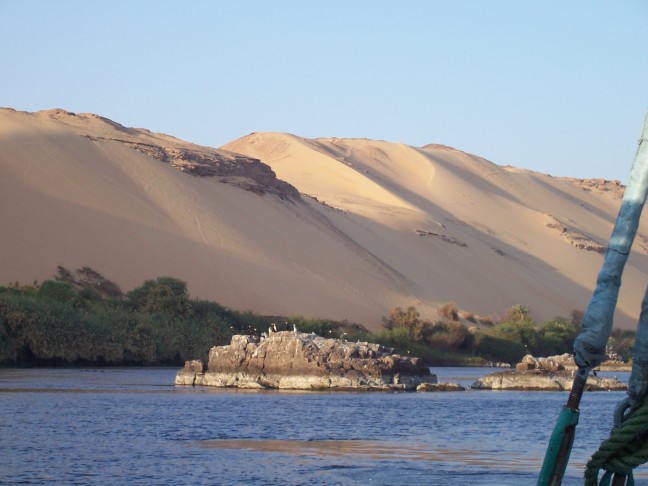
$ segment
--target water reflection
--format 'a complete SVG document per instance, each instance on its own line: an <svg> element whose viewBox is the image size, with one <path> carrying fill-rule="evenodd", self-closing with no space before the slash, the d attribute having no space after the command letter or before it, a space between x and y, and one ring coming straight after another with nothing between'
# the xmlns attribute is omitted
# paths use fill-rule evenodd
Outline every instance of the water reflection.
<svg viewBox="0 0 648 486"><path fill-rule="evenodd" d="M312 441L282 440L232 439L225 440L211 440L201 441L197 443L200 447L212 449L222 449L243 450L309 456L358 459L368 459L376 461L421 461L462 464L469 466L491 466L495 463L503 463L500 455L496 453L468 449L434 448L429 445L386 441L348 440L318 440ZM536 471L538 461L527 458L509 458L501 465L512 470Z"/></svg>

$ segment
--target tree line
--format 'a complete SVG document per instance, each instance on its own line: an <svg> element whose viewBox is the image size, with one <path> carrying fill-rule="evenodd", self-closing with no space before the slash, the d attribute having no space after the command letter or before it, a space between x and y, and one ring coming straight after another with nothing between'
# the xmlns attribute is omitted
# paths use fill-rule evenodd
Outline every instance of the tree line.
<svg viewBox="0 0 648 486"><path fill-rule="evenodd" d="M422 319L413 305L405 309L398 307L392 309L389 317L383 319L385 329L378 334L378 339L402 350L406 348L431 362L464 364L469 363L480 364L485 360L489 362L517 363L524 355L549 356L573 353L573 343L580 330L583 315L582 311L573 311L569 319L557 317L541 323L534 322L528 307L521 305L513 305L499 319L479 319L469 314L463 319L459 319L459 312L455 304L451 302L440 307L439 313L443 318L434 322ZM634 342L634 331L615 329L608 342L608 354L626 360L631 359ZM468 326L463 321L469 322Z"/></svg>
<svg viewBox="0 0 648 486"><path fill-rule="evenodd" d="M455 364L478 365L491 361L514 363L527 353L542 356L571 352L574 339L579 329L578 319L555 319L539 324L533 321L527 308L520 305L511 307L498 322L476 320L469 316L461 322L456 307L451 302L440 309L440 319L434 322L422 319L414 307L395 308L383 320L383 329L372 333L360 325L343 321L262 315L231 310L215 302L190 298L185 281L172 277L159 277L125 293L115 284L88 267L71 272L59 266L55 279L29 285L12 284L0 287L0 366L180 365L187 360L199 358L205 361L211 346L228 344L233 334L261 334L273 324L281 330L296 327L303 332L313 332L322 336L376 342L394 348L397 353L421 357L431 365ZM630 331L615 331L609 345L627 358L631 352L634 336Z"/></svg>

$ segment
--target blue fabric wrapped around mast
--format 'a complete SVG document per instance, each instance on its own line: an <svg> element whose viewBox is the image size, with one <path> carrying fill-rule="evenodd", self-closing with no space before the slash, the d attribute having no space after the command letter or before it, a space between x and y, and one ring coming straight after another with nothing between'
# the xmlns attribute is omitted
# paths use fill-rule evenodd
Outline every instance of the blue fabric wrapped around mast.
<svg viewBox="0 0 648 486"><path fill-rule="evenodd" d="M648 391L648 286L642 302L641 313L636 333L633 354L632 372L628 382L628 396L630 409L633 410L639 407L643 401Z"/></svg>
<svg viewBox="0 0 648 486"><path fill-rule="evenodd" d="M582 330L576 339L574 346L575 363L582 368L592 368L597 366L604 360L607 341L611 333L615 308L617 303L622 273L638 228L641 214L648 192L648 117L645 121L629 179L605 257L604 263L597 279L597 284L592 298L585 311Z"/></svg>

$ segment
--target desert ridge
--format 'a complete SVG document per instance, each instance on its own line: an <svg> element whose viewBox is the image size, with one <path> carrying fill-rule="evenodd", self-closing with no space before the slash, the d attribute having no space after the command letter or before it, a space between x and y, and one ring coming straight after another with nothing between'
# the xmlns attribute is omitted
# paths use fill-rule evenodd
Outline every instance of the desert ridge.
<svg viewBox="0 0 648 486"><path fill-rule="evenodd" d="M96 115L49 110L31 114L2 108L0 114L0 218L4 237L0 250L0 282L50 279L59 264L67 268L92 267L127 290L157 276L170 275L187 281L192 296L213 300L235 309L274 314L344 319L376 329L392 307L415 305L424 317L436 319L436 307L453 300L460 308L481 315L497 315L513 304L527 304L537 321L570 314L573 309L583 309L588 302L620 202L617 192L581 188L574 182L496 164L452 148L436 145L417 148L397 143L359 139L306 139L284 133L255 133L216 149L199 146L165 135L123 126ZM617 324L634 328L648 271L645 246L646 222L642 226L623 280Z"/></svg>

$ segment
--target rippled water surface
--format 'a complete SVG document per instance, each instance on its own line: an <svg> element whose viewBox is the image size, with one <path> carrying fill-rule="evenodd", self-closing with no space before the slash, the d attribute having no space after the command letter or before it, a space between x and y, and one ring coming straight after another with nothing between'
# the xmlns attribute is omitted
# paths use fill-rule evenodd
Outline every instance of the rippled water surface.
<svg viewBox="0 0 648 486"><path fill-rule="evenodd" d="M438 393L389 393L242 391L172 386L176 369L107 369L103 370L51 369L0 369L0 484L124 484L305 485L534 485L544 456L547 441L568 394L555 392L509 392L473 391ZM565 485L582 484L583 465L609 433L614 405L625 396L622 392L587 392L581 404L581 415ZM492 370L473 368L436 368L440 381L467 384ZM638 469L635 484L648 484L648 474Z"/></svg>

